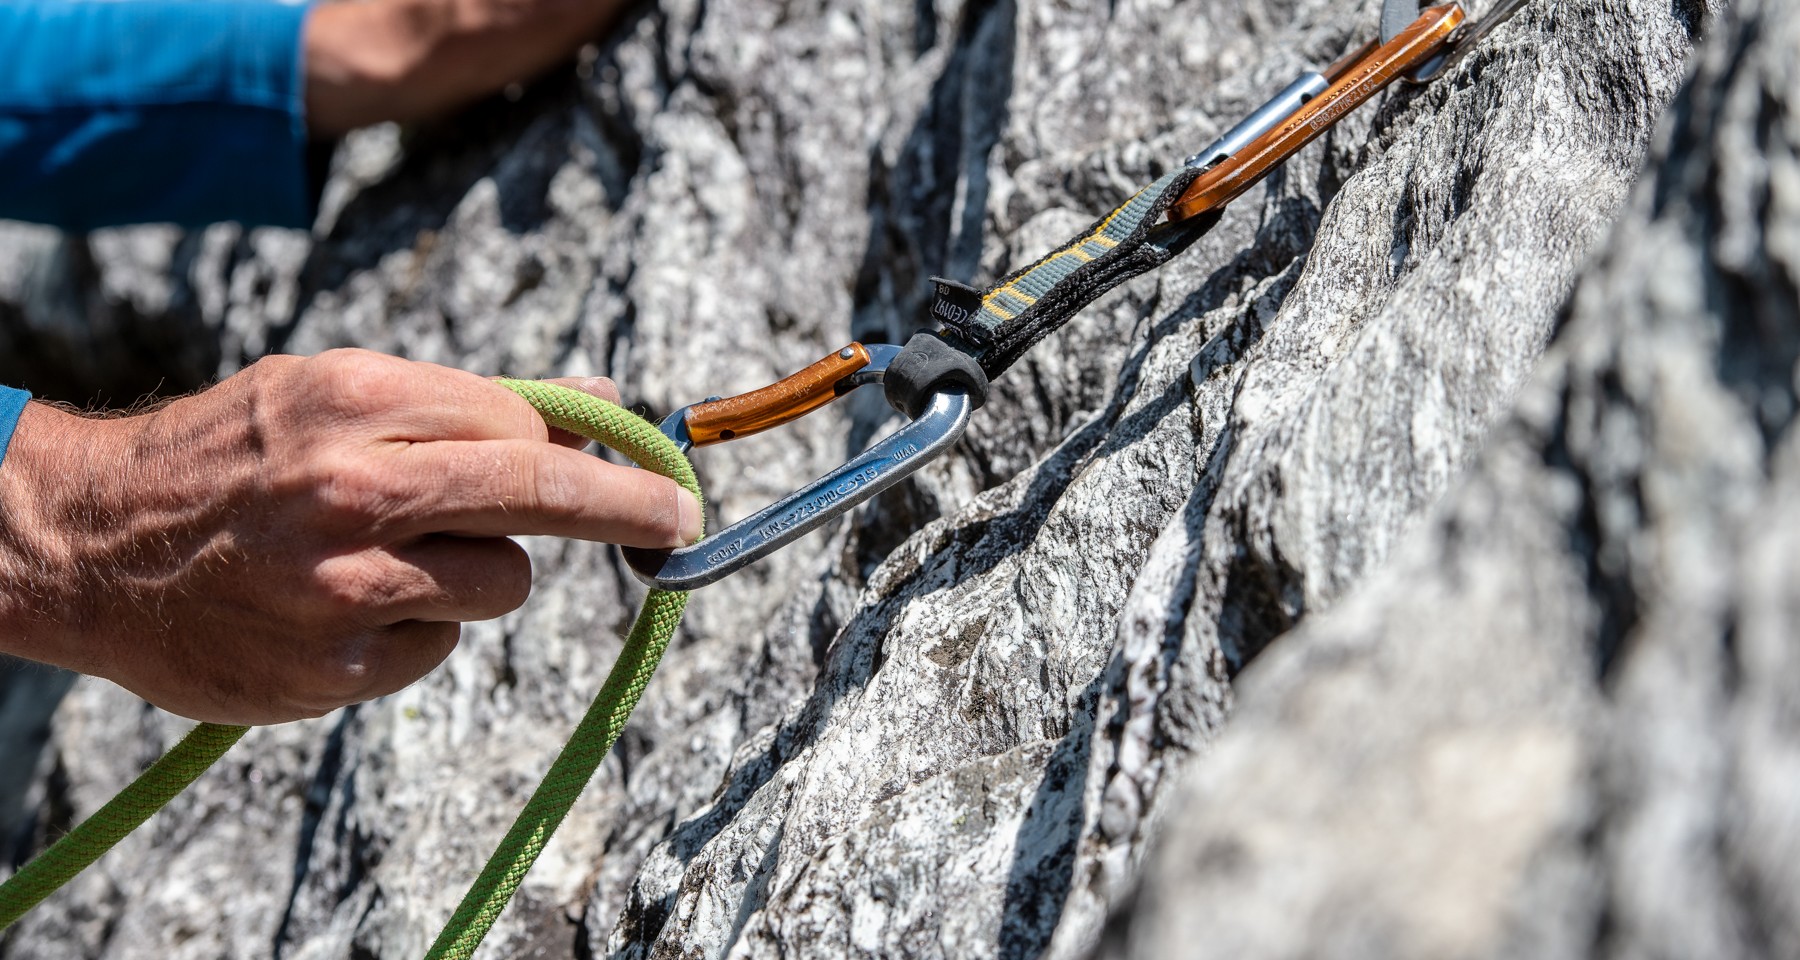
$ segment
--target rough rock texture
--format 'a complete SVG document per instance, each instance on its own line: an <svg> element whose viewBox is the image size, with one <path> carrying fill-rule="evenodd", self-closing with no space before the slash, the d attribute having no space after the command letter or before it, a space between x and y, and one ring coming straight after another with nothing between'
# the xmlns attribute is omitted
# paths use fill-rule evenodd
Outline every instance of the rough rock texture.
<svg viewBox="0 0 1800 960"><path fill-rule="evenodd" d="M1800 373L1800 67L1800 9L1779 0L1744 0L1699 59L1698 73L1673 110L1673 129L1602 260L1584 279L1542 368L1472 470L1390 566L1334 609L1289 633L1239 679L1230 730L1172 805L1136 909L1120 920L1105 955L1141 957L1800 957L1800 615L1800 431L1794 430Z"/></svg>
<svg viewBox="0 0 1800 960"><path fill-rule="evenodd" d="M1539 0L1432 88L1390 92L1296 158L1176 263L1105 298L1014 368L953 453L849 520L702 594L629 732L489 940L487 956L1081 956L1131 896L1159 824L1193 850L1175 773L1210 768L1241 667L1369 577L1455 480L1531 374L1579 273L1619 216L1709 5ZM111 389L116 325L146 323L174 339L157 377L184 386L263 353L361 345L491 373L613 375L652 409L766 383L855 337L898 341L918 326L926 276L986 279L1042 253L1296 75L1374 32L1374 5L970 0L962 4L660 0L574 69L435 129L366 131L344 146L314 237L276 231L114 231L79 240L8 226L0 241L30 268L0 282L0 328L10 343L56 343L72 369L47 379L76 399ZM411 957L421 953L609 666L638 590L606 548L547 539L531 543L539 584L523 611L470 629L447 665L408 692L315 722L259 730L146 831L26 920L0 948L8 957ZM1211 923L1247 949L1322 952L1361 862L1398 869L1378 837L1413 820L1387 806L1346 813L1346 783L1410 756L1309 714L1311 701L1254 710L1220 803L1328 850L1303 878L1271 872L1263 889L1160 866L1118 942L1201 950L1207 935L1178 925L1198 883L1222 906ZM1593 867L1526 857L1545 817L1516 823L1471 800L1413 848L1418 870L1382 889L1393 918L1429 894L1454 915L1418 951L1493 947L1462 932L1493 913L1493 876L1553 913ZM39 834L95 807L183 727L104 684L81 682L60 707L36 787ZM732 519L794 487L893 423L878 398L855 397L780 433L703 452L699 468L716 510ZM1577 770L1596 744L1547 748L1508 729L1444 748L1444 788L1501 775L1510 789ZM1638 860L1621 833L1617 878L1649 887L1632 910L1680 896L1680 859ZM1483 831L1518 856L1467 868L1456 830ZM1391 673L1353 679L1363 710L1398 709ZM1652 720L1680 732L1686 713L1649 695L1619 733ZM1370 757L1335 780L1311 750L1348 742ZM1502 651L1513 623L1554 610L1480 609ZM1285 779L1258 780L1257 749L1287 760ZM1627 777L1606 790L1648 802L1652 793ZM1787 782L1773 765L1754 774L1773 797ZM1316 926L1294 922L1292 904L1317 903ZM1621 296L1644 279L1614 266Z"/></svg>

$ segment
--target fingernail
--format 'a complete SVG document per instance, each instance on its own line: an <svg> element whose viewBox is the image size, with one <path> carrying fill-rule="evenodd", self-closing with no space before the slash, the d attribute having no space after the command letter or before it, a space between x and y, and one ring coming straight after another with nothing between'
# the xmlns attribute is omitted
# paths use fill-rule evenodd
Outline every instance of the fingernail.
<svg viewBox="0 0 1800 960"><path fill-rule="evenodd" d="M618 402L620 395L616 385L611 379L604 377L589 377L582 381L579 388L584 392L606 399L612 402Z"/></svg>
<svg viewBox="0 0 1800 960"><path fill-rule="evenodd" d="M692 544L701 538L703 531L703 523L700 503L688 490L680 489L678 499L680 516L678 531L683 544Z"/></svg>

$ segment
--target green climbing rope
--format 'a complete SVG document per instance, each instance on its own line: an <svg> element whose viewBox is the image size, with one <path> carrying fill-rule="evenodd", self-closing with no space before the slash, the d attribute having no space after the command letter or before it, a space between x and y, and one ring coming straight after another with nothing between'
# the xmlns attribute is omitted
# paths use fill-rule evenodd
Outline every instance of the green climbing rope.
<svg viewBox="0 0 1800 960"><path fill-rule="evenodd" d="M0 931L4 929L106 852L202 774L246 732L248 727L202 723L105 805L0 884Z"/></svg>
<svg viewBox="0 0 1800 960"><path fill-rule="evenodd" d="M468 960L616 740L658 664L688 602L686 592L650 590L618 658L596 698L428 952L426 960ZM674 479L699 498L698 482L686 457L648 422L612 404L573 390L531 381L501 381L533 404L549 424L606 443L643 467Z"/></svg>
<svg viewBox="0 0 1800 960"><path fill-rule="evenodd" d="M427 956L431 960L467 960L478 946L623 729L675 631L687 601L686 593L651 589L607 679L571 737L470 888ZM4 929L112 847L210 767L249 728L202 723L107 804L0 885L0 931ZM568 388L530 381L499 381L531 403L552 426L580 434L614 448L643 467L676 480L697 497L702 495L688 459L649 423L611 403Z"/></svg>

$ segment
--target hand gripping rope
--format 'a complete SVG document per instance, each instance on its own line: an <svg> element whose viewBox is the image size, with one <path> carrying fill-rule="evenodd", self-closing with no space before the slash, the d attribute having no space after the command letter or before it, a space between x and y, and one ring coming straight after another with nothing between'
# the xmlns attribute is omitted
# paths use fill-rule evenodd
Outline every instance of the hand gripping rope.
<svg viewBox="0 0 1800 960"><path fill-rule="evenodd" d="M428 960L468 960L623 730L677 627L689 596L684 592L651 589L615 663L592 704L429 951ZM247 727L202 723L112 800L0 885L0 931L98 858L191 783L245 734ZM675 480L697 497L701 495L695 474L684 454L649 423L609 402L571 389L543 382L498 381L522 396L552 425L610 446L643 467Z"/></svg>

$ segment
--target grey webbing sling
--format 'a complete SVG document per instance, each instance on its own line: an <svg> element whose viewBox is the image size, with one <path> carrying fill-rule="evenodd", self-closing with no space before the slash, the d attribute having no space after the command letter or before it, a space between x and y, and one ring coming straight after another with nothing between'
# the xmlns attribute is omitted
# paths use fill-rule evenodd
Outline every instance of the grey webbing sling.
<svg viewBox="0 0 1800 960"><path fill-rule="evenodd" d="M1161 223L1162 215L1202 171L1184 167L1163 176L1043 258L982 290L936 277L930 314L965 352L974 357L989 380L999 375L1040 339L1053 332L1101 294L1130 279L1166 263L1218 223L1217 214L1178 223Z"/></svg>

